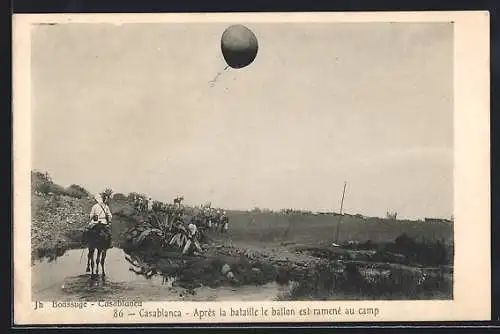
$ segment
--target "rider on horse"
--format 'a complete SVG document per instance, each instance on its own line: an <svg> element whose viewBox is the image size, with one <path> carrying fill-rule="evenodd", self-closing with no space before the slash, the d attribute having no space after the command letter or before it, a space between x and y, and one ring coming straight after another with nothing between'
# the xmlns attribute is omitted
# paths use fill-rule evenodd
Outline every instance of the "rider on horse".
<svg viewBox="0 0 500 334"><path fill-rule="evenodd" d="M109 195L104 192L101 196L97 195L95 199L97 203L92 207L90 214L91 221L88 226L88 230L94 229L99 227L100 233L104 233L109 241L108 248L111 248L111 228L112 214L108 204L109 199Z"/></svg>

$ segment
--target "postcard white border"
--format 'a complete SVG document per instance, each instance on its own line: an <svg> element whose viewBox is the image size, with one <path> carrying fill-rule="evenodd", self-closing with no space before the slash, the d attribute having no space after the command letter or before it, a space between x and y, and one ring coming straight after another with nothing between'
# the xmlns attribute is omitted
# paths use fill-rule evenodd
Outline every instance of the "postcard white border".
<svg viewBox="0 0 500 334"><path fill-rule="evenodd" d="M186 323L269 322L410 321L491 320L490 254L490 199L489 54L489 13L485 11L462 11L458 12L376 12L354 13L280 13L152 14L19 14L13 16L13 98L14 208L14 320L16 325L27 324L55 324ZM217 316L201 320L191 317L157 319L145 318L114 318L112 308L91 307L82 310L74 309L60 309L48 307L35 311L31 297L30 232L31 109L30 50L30 27L36 23L109 23L118 24L150 22L204 23L217 22L275 23L293 22L454 22L454 172L455 244L454 301L405 301L251 302L143 302L143 307L149 309L163 308L176 309L193 314L195 308L211 308L282 307L297 309L303 308L366 307L377 307L380 312L377 316L307 316L285 317L262 316L252 317L225 317Z"/></svg>

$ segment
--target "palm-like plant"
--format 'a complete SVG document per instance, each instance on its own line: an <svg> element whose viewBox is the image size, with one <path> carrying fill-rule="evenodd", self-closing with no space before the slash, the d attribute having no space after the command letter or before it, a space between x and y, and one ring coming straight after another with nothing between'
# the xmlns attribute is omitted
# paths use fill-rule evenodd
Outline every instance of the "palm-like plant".
<svg viewBox="0 0 500 334"><path fill-rule="evenodd" d="M162 231L163 241L163 247L168 248L166 247L184 248L189 239L189 233L184 225L184 222L182 218L184 212L184 208L173 204L156 202L153 208L153 212L149 216L149 223L155 228Z"/></svg>
<svg viewBox="0 0 500 334"><path fill-rule="evenodd" d="M110 188L106 188L106 189L98 194L102 197L104 196L108 196L106 197L111 198L113 194L113 190Z"/></svg>

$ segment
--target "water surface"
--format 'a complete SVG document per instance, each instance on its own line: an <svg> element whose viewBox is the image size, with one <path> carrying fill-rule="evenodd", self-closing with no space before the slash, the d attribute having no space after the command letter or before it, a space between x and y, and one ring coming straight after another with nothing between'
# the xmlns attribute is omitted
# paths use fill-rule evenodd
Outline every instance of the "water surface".
<svg viewBox="0 0 500 334"><path fill-rule="evenodd" d="M37 261L32 267L32 300L60 300L58 301L81 299L88 300L111 299L137 299L143 301L232 301L255 301L272 300L284 292L286 288L278 286L275 282L260 286L246 286L234 288L228 287L211 288L207 287L196 288L194 296L183 289L172 286L172 280L165 280L158 275L148 279L129 270L131 266L125 259L125 253L119 247L108 250L105 264L106 278L104 282L99 279L90 279L90 275L85 273L87 257L87 249L70 250L53 262Z"/></svg>

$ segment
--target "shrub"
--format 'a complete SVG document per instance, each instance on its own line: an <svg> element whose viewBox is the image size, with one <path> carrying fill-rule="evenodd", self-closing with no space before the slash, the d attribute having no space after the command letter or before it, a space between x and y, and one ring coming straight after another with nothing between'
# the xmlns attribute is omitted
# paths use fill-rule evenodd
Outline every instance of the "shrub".
<svg viewBox="0 0 500 334"><path fill-rule="evenodd" d="M408 236L407 234L403 233L392 243L387 244L384 248L384 251L389 252L403 254L409 261L426 265L434 265L432 266L451 264L453 260L453 247L447 246L446 245L443 240L438 240L434 242L425 239L420 242L415 241L415 239Z"/></svg>
<svg viewBox="0 0 500 334"><path fill-rule="evenodd" d="M50 194L71 196L77 198L82 198L88 196L88 192L82 187L74 184L65 189L65 188L57 184L55 184L50 176L47 172L33 171L31 173L31 182L32 190L44 194Z"/></svg>
<svg viewBox="0 0 500 334"><path fill-rule="evenodd" d="M152 206L152 211L157 212L164 211L165 207L166 207L162 202L154 200Z"/></svg>
<svg viewBox="0 0 500 334"><path fill-rule="evenodd" d="M88 196L89 196L89 192L81 186L74 184L65 189L65 194L72 197L79 198L84 198Z"/></svg>
<svg viewBox="0 0 500 334"><path fill-rule="evenodd" d="M37 191L41 193L47 193L50 191L51 187L53 184L52 180L49 174L45 172L45 173L37 171L32 171L31 174L31 183L32 189L33 191Z"/></svg>
<svg viewBox="0 0 500 334"><path fill-rule="evenodd" d="M121 201L127 200L127 196L123 195L125 194L119 193L117 193L113 195L113 199Z"/></svg>
<svg viewBox="0 0 500 334"><path fill-rule="evenodd" d="M37 190L42 193L45 194L49 194L51 193L57 195L66 195L66 190L62 186L52 183L43 183L38 186Z"/></svg>
<svg viewBox="0 0 500 334"><path fill-rule="evenodd" d="M34 180L39 180L43 183L53 183L52 179L48 173L47 172L33 171L31 173L32 182Z"/></svg>

